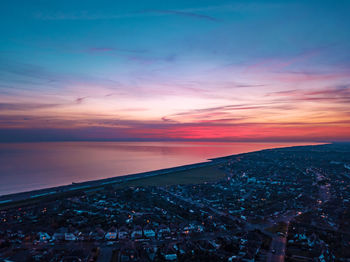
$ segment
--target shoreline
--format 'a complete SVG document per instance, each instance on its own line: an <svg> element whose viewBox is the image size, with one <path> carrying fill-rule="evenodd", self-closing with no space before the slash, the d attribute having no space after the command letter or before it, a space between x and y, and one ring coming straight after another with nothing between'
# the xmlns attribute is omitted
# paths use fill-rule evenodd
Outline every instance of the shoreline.
<svg viewBox="0 0 350 262"><path fill-rule="evenodd" d="M141 179L145 179L157 176L166 175L207 167L216 166L230 158L241 155L269 150L291 148L301 147L320 146L328 143L315 145L292 146L277 148L264 149L255 151L231 155L209 159L205 162L201 162L197 163L150 171L132 174L129 174L116 177L94 180L53 187L16 193L8 194L0 196L0 210L4 209L11 206L14 206L28 202L32 203L44 199L55 199L64 196L73 195L82 191L94 191L109 185L121 184L121 185L127 182Z"/></svg>
<svg viewBox="0 0 350 262"><path fill-rule="evenodd" d="M145 179L157 176L165 175L180 172L187 171L200 168L213 166L218 165L222 160L209 160L206 162L202 162L193 164L185 165L162 169L157 170L125 175L116 177L94 180L53 187L35 190L4 195L0 196L0 210L10 206L14 205L28 201L31 202L39 199L50 198L57 198L58 196L69 195L77 193L83 191L92 191L110 185L121 184L121 185L127 182L141 179Z"/></svg>

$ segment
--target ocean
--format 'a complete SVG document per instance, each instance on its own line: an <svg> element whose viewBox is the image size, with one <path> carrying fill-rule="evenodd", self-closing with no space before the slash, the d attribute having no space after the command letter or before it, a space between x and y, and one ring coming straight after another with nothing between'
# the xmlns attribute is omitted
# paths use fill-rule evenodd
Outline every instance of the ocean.
<svg viewBox="0 0 350 262"><path fill-rule="evenodd" d="M41 143L0 143L0 195L15 193L69 184L73 182L80 182L155 170L206 161L207 159L271 148L315 144L315 143L242 143L210 142L43 142Z"/></svg>

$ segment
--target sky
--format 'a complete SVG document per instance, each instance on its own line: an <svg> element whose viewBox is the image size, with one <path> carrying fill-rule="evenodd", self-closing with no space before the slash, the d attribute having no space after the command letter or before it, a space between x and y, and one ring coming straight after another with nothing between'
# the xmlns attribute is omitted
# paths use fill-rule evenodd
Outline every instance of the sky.
<svg viewBox="0 0 350 262"><path fill-rule="evenodd" d="M350 141L350 1L305 0L261 1L238 0L234 1L148 0L127 1L51 0L32 1L2 0L0 12L0 142L90 140L197 140L222 141Z"/></svg>

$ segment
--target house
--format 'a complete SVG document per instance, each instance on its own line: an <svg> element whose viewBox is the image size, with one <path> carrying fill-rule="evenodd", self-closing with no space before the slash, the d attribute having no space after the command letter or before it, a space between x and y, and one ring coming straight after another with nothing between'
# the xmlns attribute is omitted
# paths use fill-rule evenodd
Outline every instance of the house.
<svg viewBox="0 0 350 262"><path fill-rule="evenodd" d="M165 254L165 259L170 261L178 259L177 258L177 254L176 253L173 253L169 254Z"/></svg>
<svg viewBox="0 0 350 262"><path fill-rule="evenodd" d="M155 236L155 232L151 227L147 226L143 229L144 236L148 238L154 238Z"/></svg>
<svg viewBox="0 0 350 262"><path fill-rule="evenodd" d="M76 236L72 233L65 233L65 240L68 241L73 241L77 240Z"/></svg>
<svg viewBox="0 0 350 262"><path fill-rule="evenodd" d="M199 232L203 232L204 231L204 227L202 225L198 225L196 229L198 233Z"/></svg>
<svg viewBox="0 0 350 262"><path fill-rule="evenodd" d="M117 238L117 232L107 232L105 236L105 239L108 240L116 240Z"/></svg>
<svg viewBox="0 0 350 262"><path fill-rule="evenodd" d="M195 228L196 227L192 224L187 224L183 223L179 226L182 228L182 234L188 235L188 234L192 233L192 232Z"/></svg>
<svg viewBox="0 0 350 262"><path fill-rule="evenodd" d="M166 260L171 261L177 260L177 250L174 248L177 246L170 244L169 245L164 253L164 256Z"/></svg>
<svg viewBox="0 0 350 262"><path fill-rule="evenodd" d="M158 239L162 239L168 237L170 237L171 233L171 231L169 227L164 225L165 224L161 224L158 228L157 233L157 237Z"/></svg>
<svg viewBox="0 0 350 262"><path fill-rule="evenodd" d="M51 237L45 232L40 232L38 233L39 237L39 240L42 241L47 241L51 239Z"/></svg>
<svg viewBox="0 0 350 262"><path fill-rule="evenodd" d="M134 227L134 229L131 234L131 238L135 239L136 238L142 238L143 234L142 229L142 227L138 225Z"/></svg>
<svg viewBox="0 0 350 262"><path fill-rule="evenodd" d="M120 228L118 232L118 239L127 239L129 236L129 230L124 226Z"/></svg>

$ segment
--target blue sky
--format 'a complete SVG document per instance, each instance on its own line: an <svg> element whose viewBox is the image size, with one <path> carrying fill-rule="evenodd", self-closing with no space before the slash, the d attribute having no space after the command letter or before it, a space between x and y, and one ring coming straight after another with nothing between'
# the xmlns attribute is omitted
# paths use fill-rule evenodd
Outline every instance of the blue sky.
<svg viewBox="0 0 350 262"><path fill-rule="evenodd" d="M267 129L259 139L298 140L316 136L318 140L337 139L347 139L346 130L349 126L349 86L350 34L349 1L77 1L2 1L0 31L0 133L6 134L5 140L19 140L30 132L34 140L44 129L53 133L52 137L62 138L67 132L83 139L206 139L249 140L255 138L258 127ZM275 130L286 129L286 136L281 138ZM338 130L333 138L327 134L333 128ZM9 135L9 130L14 130L20 134L14 137ZM202 128L198 131L190 131L193 126ZM277 117L281 109L286 117ZM242 132L248 126L253 126L249 132ZM164 129L172 135L164 137ZM222 129L218 130L218 120Z"/></svg>

